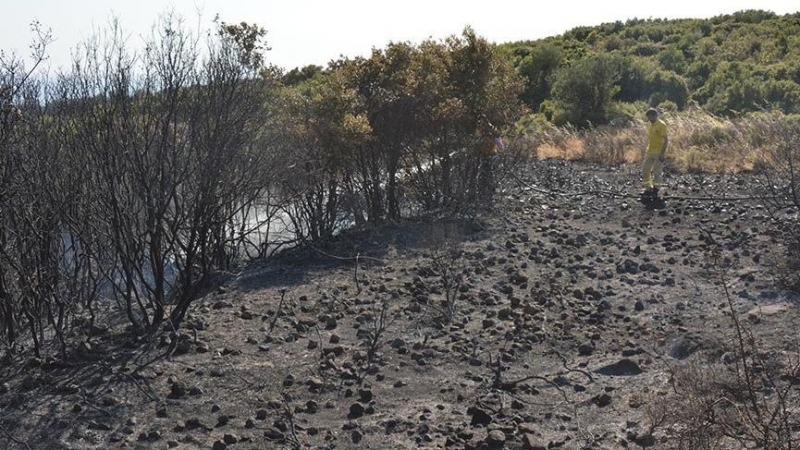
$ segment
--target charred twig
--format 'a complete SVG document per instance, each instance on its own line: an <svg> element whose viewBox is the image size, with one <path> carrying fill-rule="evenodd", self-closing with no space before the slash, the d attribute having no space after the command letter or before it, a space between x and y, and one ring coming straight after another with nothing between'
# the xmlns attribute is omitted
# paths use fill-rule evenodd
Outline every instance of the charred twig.
<svg viewBox="0 0 800 450"><path fill-rule="evenodd" d="M356 295L360 294L362 290L360 284L358 276L359 262L360 253L356 254L355 262L354 279L356 287L357 292Z"/></svg>
<svg viewBox="0 0 800 450"><path fill-rule="evenodd" d="M156 401L157 399L152 395L148 392L141 386L136 378L126 373L122 373L121 375L125 377L131 381L145 396L147 396L150 401Z"/></svg>
<svg viewBox="0 0 800 450"><path fill-rule="evenodd" d="M277 309L270 323L269 329L268 333L271 334L275 327L277 323L277 321L284 306L285 300L286 289L281 289L280 292L281 298Z"/></svg>
<svg viewBox="0 0 800 450"><path fill-rule="evenodd" d="M531 380L539 380L555 388L563 397L566 403L571 403L565 391L555 383L544 376L538 375L529 375L522 378L510 381L503 381L502 376L503 367L498 357L498 364L492 364L492 359L490 353L489 366L493 366L493 377L492 388L507 392L512 391L516 388L518 384Z"/></svg>
<svg viewBox="0 0 800 450"><path fill-rule="evenodd" d="M586 376L589 381L593 383L594 379L593 376L588 372L584 370L570 367L568 365L567 359L559 352L554 349L552 351L562 362L563 367L569 372L576 372Z"/></svg>
<svg viewBox="0 0 800 450"><path fill-rule="evenodd" d="M284 414L286 418L289 423L288 429L289 435L285 437L286 442L295 450L299 450L302 446L299 439L297 432L296 425L294 417L294 413L285 397L283 400Z"/></svg>
<svg viewBox="0 0 800 450"><path fill-rule="evenodd" d="M1 434L11 441L17 444L23 446L27 450L31 450L30 445L25 441L15 437L0 423L0 434Z"/></svg>

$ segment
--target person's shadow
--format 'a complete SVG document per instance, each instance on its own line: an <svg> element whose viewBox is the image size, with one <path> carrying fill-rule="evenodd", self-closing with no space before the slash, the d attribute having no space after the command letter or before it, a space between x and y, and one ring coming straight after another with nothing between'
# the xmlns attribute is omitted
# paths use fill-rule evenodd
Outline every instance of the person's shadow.
<svg viewBox="0 0 800 450"><path fill-rule="evenodd" d="M660 210L666 208L666 202L662 197L656 196L644 195L640 197L640 200L647 210Z"/></svg>

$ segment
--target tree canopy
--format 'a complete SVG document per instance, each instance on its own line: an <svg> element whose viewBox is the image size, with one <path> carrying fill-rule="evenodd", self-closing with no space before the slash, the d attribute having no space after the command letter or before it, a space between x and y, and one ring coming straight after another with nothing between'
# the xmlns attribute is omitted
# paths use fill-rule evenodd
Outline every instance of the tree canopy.
<svg viewBox="0 0 800 450"><path fill-rule="evenodd" d="M643 101L654 107L668 100L683 109L691 100L717 115L731 116L754 111L777 109L787 113L800 113L800 13L779 16L767 11L749 10L707 19L664 20L660 19L635 19L572 29L559 36L539 40L498 44L499 51L526 81L523 99L533 110L552 106L547 100L555 102L555 118L577 123L610 119L607 108L610 101L632 102ZM567 91L574 88L583 89L580 93Z"/></svg>

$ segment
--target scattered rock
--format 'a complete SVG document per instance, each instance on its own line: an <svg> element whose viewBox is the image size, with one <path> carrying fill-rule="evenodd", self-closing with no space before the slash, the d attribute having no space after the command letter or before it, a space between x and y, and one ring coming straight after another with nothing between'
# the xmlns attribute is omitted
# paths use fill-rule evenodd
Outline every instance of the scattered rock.
<svg viewBox="0 0 800 450"><path fill-rule="evenodd" d="M757 319L759 319L762 317L769 317L784 314L790 310L790 305L783 303L777 303L775 304L762 306L753 308L745 314L747 318L755 323Z"/></svg>
<svg viewBox="0 0 800 450"><path fill-rule="evenodd" d="M359 401L363 403L368 403L372 401L374 395L371 389L359 389L358 394L359 392Z"/></svg>
<svg viewBox="0 0 800 450"><path fill-rule="evenodd" d="M602 408L609 405L612 401L612 397L606 393L604 393L596 396L592 398L592 403L601 408Z"/></svg>
<svg viewBox="0 0 800 450"><path fill-rule="evenodd" d="M644 372L637 363L627 358L626 359L622 359L614 363L603 366L594 371L597 373L608 376L635 376Z"/></svg>
<svg viewBox="0 0 800 450"><path fill-rule="evenodd" d="M360 417L364 415L365 410L364 406L359 403L355 402L357 403L354 403L350 406L349 411L348 418L355 419Z"/></svg>
<svg viewBox="0 0 800 450"><path fill-rule="evenodd" d="M690 335L684 335L675 340L669 347L667 354L674 359L682 360L686 359L700 349L702 346L697 337Z"/></svg>
<svg viewBox="0 0 800 450"><path fill-rule="evenodd" d="M654 436L650 433L646 433L642 435L635 435L631 440L637 445L643 448L654 447L657 441Z"/></svg>
<svg viewBox="0 0 800 450"><path fill-rule="evenodd" d="M490 431L487 436L486 441L490 448L501 448L505 445L506 439L506 435L500 430L495 429Z"/></svg>
<svg viewBox="0 0 800 450"><path fill-rule="evenodd" d="M201 429L207 431L213 430L214 428L205 423L199 418L189 418L185 423L185 429L190 430Z"/></svg>
<svg viewBox="0 0 800 450"><path fill-rule="evenodd" d="M279 441L284 439L284 434L276 428L272 427L268 427L264 432L264 435L267 439L272 440Z"/></svg>
<svg viewBox="0 0 800 450"><path fill-rule="evenodd" d="M578 349L579 354L583 356L587 356L591 355L594 351L594 346L590 343L584 343L579 346Z"/></svg>
<svg viewBox="0 0 800 450"><path fill-rule="evenodd" d="M547 450L548 446L542 442L535 436L533 434L525 433L522 437L523 449L528 450Z"/></svg>
<svg viewBox="0 0 800 450"><path fill-rule="evenodd" d="M492 416L486 411L478 407L471 407L466 411L471 417L470 425L475 426L485 426L490 424L493 420Z"/></svg>
<svg viewBox="0 0 800 450"><path fill-rule="evenodd" d="M173 382L171 386L171 398L179 398L184 397L187 393L187 388L186 384L181 381L177 380L178 381Z"/></svg>
<svg viewBox="0 0 800 450"><path fill-rule="evenodd" d="M529 282L529 277L521 270L517 270L511 277L511 282L515 284L519 285Z"/></svg>

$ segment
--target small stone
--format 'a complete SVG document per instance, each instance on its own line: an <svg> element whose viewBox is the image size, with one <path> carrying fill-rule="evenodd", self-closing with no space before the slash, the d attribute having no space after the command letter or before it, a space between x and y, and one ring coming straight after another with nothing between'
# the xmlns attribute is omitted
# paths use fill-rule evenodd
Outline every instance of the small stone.
<svg viewBox="0 0 800 450"><path fill-rule="evenodd" d="M486 441L491 448L500 448L504 446L506 441L506 437L504 433L500 430L495 429L489 432Z"/></svg>
<svg viewBox="0 0 800 450"><path fill-rule="evenodd" d="M199 353L207 353L210 351L210 347L208 343L200 341L196 343L195 348L196 352Z"/></svg>
<svg viewBox="0 0 800 450"><path fill-rule="evenodd" d="M191 350L192 346L192 342L187 339L183 339L178 342L178 343L176 347L175 353L181 355L179 354L184 354L188 353Z"/></svg>
<svg viewBox="0 0 800 450"><path fill-rule="evenodd" d="M643 448L651 447L655 445L656 441L655 437L651 433L647 433L639 437L638 435L632 439L634 443Z"/></svg>
<svg viewBox="0 0 800 450"><path fill-rule="evenodd" d="M216 441L215 441L212 447L212 450L226 450L227 448L227 444L220 440Z"/></svg>
<svg viewBox="0 0 800 450"><path fill-rule="evenodd" d="M480 425L484 426L492 423L493 419L491 415L482 409L476 407L472 407L467 410L467 413L471 415L471 420L470 424L473 426Z"/></svg>
<svg viewBox="0 0 800 450"><path fill-rule="evenodd" d="M355 403L350 406L348 417L351 418L358 418L364 415L365 410L364 406L359 403Z"/></svg>
<svg viewBox="0 0 800 450"><path fill-rule="evenodd" d="M511 278L511 281L515 284L521 284L526 283L529 281L529 277L521 270L519 270L513 274Z"/></svg>
<svg viewBox="0 0 800 450"><path fill-rule="evenodd" d="M374 396L372 390L368 389L359 389L358 394L359 392L359 401L363 403L367 403L371 402Z"/></svg>
<svg viewBox="0 0 800 450"><path fill-rule="evenodd" d="M277 429L273 427L269 427L271 428L267 428L264 432L264 436L268 439L273 440L283 440L284 436L282 432L281 432Z"/></svg>
<svg viewBox="0 0 800 450"><path fill-rule="evenodd" d="M202 396L204 393L203 389L198 386L194 386L190 391L190 395L195 396Z"/></svg>
<svg viewBox="0 0 800 450"><path fill-rule="evenodd" d="M592 402L599 407L602 408L609 405L612 401L612 397L606 393L603 393L592 398Z"/></svg>
<svg viewBox="0 0 800 450"><path fill-rule="evenodd" d="M613 363L596 369L595 372L607 376L635 376L641 374L643 371L637 363L629 359L623 359Z"/></svg>
<svg viewBox="0 0 800 450"><path fill-rule="evenodd" d="M179 398L185 396L187 392L187 386L183 382L179 381L175 381L171 387L171 394L173 398Z"/></svg>
<svg viewBox="0 0 800 450"><path fill-rule="evenodd" d="M523 435L522 441L523 443L523 448L526 450L547 450L548 446L544 443L540 441L532 434L527 433Z"/></svg>
<svg viewBox="0 0 800 450"><path fill-rule="evenodd" d="M338 327L337 320L333 317L329 317L326 319L325 328L327 330L332 330Z"/></svg>
<svg viewBox="0 0 800 450"><path fill-rule="evenodd" d="M228 433L224 435L223 440L226 444L231 445L237 443L239 439L236 435Z"/></svg>
<svg viewBox="0 0 800 450"><path fill-rule="evenodd" d="M320 379L315 377L312 377L307 380L305 384L310 387L308 388L313 391L317 391L321 390L324 386L325 385L324 381Z"/></svg>
<svg viewBox="0 0 800 450"><path fill-rule="evenodd" d="M190 430L200 429L210 431L214 428L201 421L199 418L191 418L186 421L184 428Z"/></svg>

